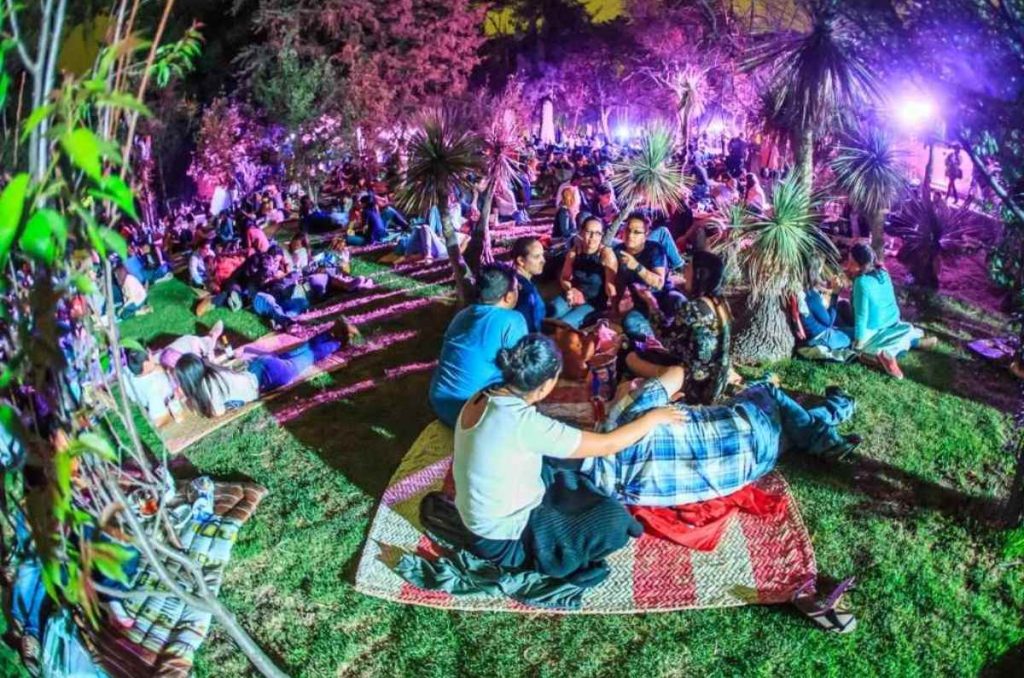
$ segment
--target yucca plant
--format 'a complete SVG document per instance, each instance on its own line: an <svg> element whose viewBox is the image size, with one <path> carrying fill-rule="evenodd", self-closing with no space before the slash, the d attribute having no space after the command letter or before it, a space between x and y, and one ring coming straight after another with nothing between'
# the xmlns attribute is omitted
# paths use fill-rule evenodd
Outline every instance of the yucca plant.
<svg viewBox="0 0 1024 678"><path fill-rule="evenodd" d="M837 266L838 252L818 226L814 200L798 177L792 176L776 185L772 194L770 210L747 223L731 230L730 237L740 242L737 256L740 269L749 286L748 311L745 322L738 329L733 353L739 360L767 361L788 358L796 343L784 310L788 296L803 289L811 266L823 259L831 266Z"/></svg>
<svg viewBox="0 0 1024 678"><path fill-rule="evenodd" d="M467 299L465 276L455 227L448 215L447 205L457 189L471 191L473 175L481 171L480 139L462 124L452 112L445 110L437 110L429 112L410 139L408 154L409 158L405 185L397 196L398 205L411 214L427 215L436 206L443 216L442 225L448 253L453 269L457 299L461 306Z"/></svg>
<svg viewBox="0 0 1024 678"><path fill-rule="evenodd" d="M474 227L467 253L467 261L473 271L477 271L481 263L489 263L493 260L489 227L494 194L499 190L512 190L519 181L518 175L521 170L521 165L517 159L521 134L521 130L515 117L507 114L507 106L501 104L504 97L499 98L492 118L480 138L483 172L486 183L479 223Z"/></svg>
<svg viewBox="0 0 1024 678"><path fill-rule="evenodd" d="M776 120L788 130L795 156L796 171L808 192L812 190L813 172L813 155L815 140L845 126L844 115L862 106L864 102L879 97L877 79L857 54L854 33L839 16L836 0L814 0L806 4L812 28L808 33L768 43L743 64L744 71L768 68L770 76L769 117Z"/></svg>
<svg viewBox="0 0 1024 678"><path fill-rule="evenodd" d="M740 266L739 257L740 249L748 242L739 237L734 236L739 230L747 227L753 222L754 216L745 206L737 203L729 203L720 207L712 217L712 223L719 232L719 236L710 245L711 251L720 256L724 264L723 276L726 286L735 286L743 281L743 272Z"/></svg>
<svg viewBox="0 0 1024 678"><path fill-rule="evenodd" d="M685 198L688 188L688 180L684 175L682 166L673 159L674 141L672 132L664 124L655 124L643 133L639 149L613 166L611 180L622 208L616 223L605 233L605 244L610 245L623 219L631 212L640 208L667 211L670 206L678 203Z"/></svg>
<svg viewBox="0 0 1024 678"><path fill-rule="evenodd" d="M880 260L884 258L884 236L885 214L907 186L904 167L905 153L894 148L888 135L874 127L855 132L839 147L831 165L835 178L836 187L846 195L852 207L869 222L871 233L871 244Z"/></svg>
<svg viewBox="0 0 1024 678"><path fill-rule="evenodd" d="M907 266L914 283L932 289L939 289L941 269L944 263L948 263L986 234L986 227L970 209L966 203L958 208L951 207L943 200L933 200L914 192L909 199L892 218L892 231L904 241L897 258Z"/></svg>

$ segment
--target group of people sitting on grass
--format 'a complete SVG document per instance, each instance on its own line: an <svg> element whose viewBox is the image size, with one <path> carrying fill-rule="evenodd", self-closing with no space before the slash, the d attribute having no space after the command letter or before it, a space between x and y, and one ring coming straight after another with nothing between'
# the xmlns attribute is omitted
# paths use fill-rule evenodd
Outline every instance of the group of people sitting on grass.
<svg viewBox="0 0 1024 678"><path fill-rule="evenodd" d="M604 245L605 226L597 216L588 217L571 241L558 277L560 294L545 300L536 280L544 269L545 250L538 238L521 238L511 246L512 266L485 265L477 276L477 302L458 313L448 327L427 397L436 415L455 432L453 501L433 499L422 505L424 524L476 555L503 567L530 570L591 585L607 576L604 558L640 533L623 506L679 506L732 494L771 471L784 450L830 460L843 459L859 446L861 437L837 430L854 413L854 398L836 387L827 388L821 405L807 408L784 393L773 379L744 384L729 360L733 318L723 294L724 263L717 255L697 249L678 269L670 262L664 246L651 236L650 220L639 213L625 219L618 244ZM856 245L844 265L852 283L851 302L838 303L838 284L815 274L798 301L806 345L857 352L897 378L902 376L896 359L910 348L930 348L936 341L902 320L889 275L876 261L869 246ZM570 348L555 342L561 327L585 328L610 323L621 326L622 342L618 349L615 397L598 431L586 431L543 415L537 408L556 386ZM833 608L808 610L826 629L849 630L853 618ZM571 534L570 544L551 544L551 534Z"/></svg>

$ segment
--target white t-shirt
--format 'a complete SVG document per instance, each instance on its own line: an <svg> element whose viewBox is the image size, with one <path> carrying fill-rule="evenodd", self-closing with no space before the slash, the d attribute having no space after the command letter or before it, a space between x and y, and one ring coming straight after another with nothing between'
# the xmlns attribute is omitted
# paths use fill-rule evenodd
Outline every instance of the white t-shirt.
<svg viewBox="0 0 1024 678"><path fill-rule="evenodd" d="M225 371L222 375L223 384L219 380L212 385L210 399L214 416L222 416L227 410L226 404L230 402L243 403L253 402L259 398L258 380L254 374L248 371L240 372Z"/></svg>
<svg viewBox="0 0 1024 678"><path fill-rule="evenodd" d="M141 306L146 303L147 296L146 289L135 276L128 274L125 278L122 289L125 304L133 304L137 306Z"/></svg>
<svg viewBox="0 0 1024 678"><path fill-rule="evenodd" d="M128 390L129 397L145 411L151 422L155 423L169 414L167 403L173 394L173 388L166 372L160 368L143 375L136 375L128 370L127 376Z"/></svg>
<svg viewBox="0 0 1024 678"><path fill-rule="evenodd" d="M541 503L546 490L541 477L542 456L569 458L579 447L582 436L581 431L544 415L518 397L491 395L481 418L473 428L463 429L460 416L455 429L453 473L456 489L456 506L467 528L480 537L498 540L518 540L528 522L530 512Z"/></svg>

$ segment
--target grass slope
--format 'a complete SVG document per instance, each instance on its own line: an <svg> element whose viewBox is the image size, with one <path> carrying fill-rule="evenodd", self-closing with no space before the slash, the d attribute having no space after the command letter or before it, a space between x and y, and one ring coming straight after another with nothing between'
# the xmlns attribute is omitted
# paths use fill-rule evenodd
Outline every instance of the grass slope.
<svg viewBox="0 0 1024 678"><path fill-rule="evenodd" d="M830 465L789 457L782 462L809 526L822 572L836 578L857 574L858 586L850 595L861 625L850 638L818 633L806 620L779 606L631 616L534 616L448 612L396 605L356 594L351 582L372 513L389 477L415 437L432 418L426 399L429 372L385 379L385 369L435 359L452 307L435 304L374 323L369 331L415 330L415 338L356 361L351 367L300 389L202 441L186 454L197 471L219 477L248 478L267 486L271 493L239 537L222 595L241 621L290 674L297 676L530 676L851 675L924 676L1011 672L1024 641L1024 583L1019 555L1005 550L1006 538L978 521L1006 491L1013 462L1000 446L1008 421L1000 411L1015 388L1001 373L948 349L907 358L907 381L897 383L863 367L784 362L773 367L794 390L820 393L826 384L837 383L858 397L858 410L850 427L866 437L860 456L851 464ZM146 339L195 327L183 285L169 282L153 291L154 314L124 324L126 334ZM197 658L197 676L242 676L250 672L244 658L217 628ZM314 406L281 426L273 414L348 386L344 396ZM418 283L362 263L360 271L376 275L387 287L420 294ZM225 315L230 328L245 336L260 331L251 315Z"/></svg>

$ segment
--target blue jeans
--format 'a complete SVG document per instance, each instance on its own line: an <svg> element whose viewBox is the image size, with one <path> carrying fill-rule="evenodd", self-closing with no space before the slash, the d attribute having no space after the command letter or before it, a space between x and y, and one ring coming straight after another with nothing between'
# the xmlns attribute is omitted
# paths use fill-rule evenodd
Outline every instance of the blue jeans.
<svg viewBox="0 0 1024 678"><path fill-rule="evenodd" d="M247 370L256 376L261 394L289 384L317 362L335 352L341 347L341 343L326 331L295 348L283 353L261 356L248 363Z"/></svg>
<svg viewBox="0 0 1024 678"><path fill-rule="evenodd" d="M656 335L645 310L634 308L623 317L622 324L624 333L630 338L639 341ZM661 312L668 317L673 316L680 306L686 302L686 297L681 292L674 290L658 292L655 297Z"/></svg>
<svg viewBox="0 0 1024 678"><path fill-rule="evenodd" d="M667 257L669 270L675 270L681 267L684 262L670 231L667 227L659 227L651 230L648 239L661 245L665 250Z"/></svg>
<svg viewBox="0 0 1024 678"><path fill-rule="evenodd" d="M855 401L850 397L836 393L827 395L823 404L810 409L805 408L773 384L761 383L749 387L736 399L750 403L741 405L749 414L757 436L767 445L781 433L783 449L796 451L820 456L845 441L838 431L838 426L849 419L855 411ZM771 423L766 422L757 414L765 414ZM748 408L755 408L760 412L755 412Z"/></svg>
<svg viewBox="0 0 1024 678"><path fill-rule="evenodd" d="M288 300L285 304L279 303L274 296L266 292L258 292L253 298L252 302L253 312L262 317L267 317L280 324L289 324L294 322L294 317L308 308L308 302L304 299Z"/></svg>
<svg viewBox="0 0 1024 678"><path fill-rule="evenodd" d="M587 324L598 311L592 304L586 303L573 307L568 302L562 295L556 297L550 302L549 317L559 320L577 329Z"/></svg>
<svg viewBox="0 0 1024 678"><path fill-rule="evenodd" d="M850 348L852 342L849 336L837 328L833 327L826 330L817 336L807 342L807 346L822 346L834 351Z"/></svg>

